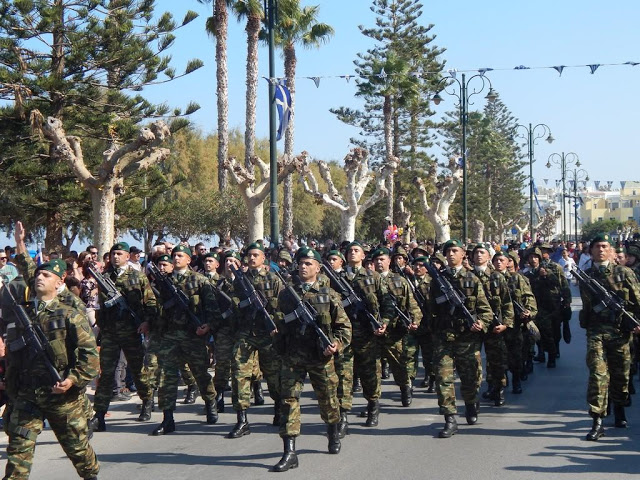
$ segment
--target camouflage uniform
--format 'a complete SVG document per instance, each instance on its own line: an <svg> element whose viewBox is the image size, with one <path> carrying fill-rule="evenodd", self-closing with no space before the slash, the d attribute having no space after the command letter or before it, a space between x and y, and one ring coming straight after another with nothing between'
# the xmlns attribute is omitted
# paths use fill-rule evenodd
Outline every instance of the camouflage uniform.
<svg viewBox="0 0 640 480"><path fill-rule="evenodd" d="M400 318L396 316L389 324L382 341L383 353L388 360L396 385L401 387L410 385L412 378L415 378L414 358L417 350L414 343L409 342L409 332ZM408 316L414 324L420 325L422 318L422 313L413 295L407 280L400 275L391 272L381 275L382 281L388 291L395 296L398 308Z"/></svg>
<svg viewBox="0 0 640 480"><path fill-rule="evenodd" d="M432 315L430 311L430 286L431 278L427 273L422 277L416 277L416 289L419 289L426 300L426 304L422 306L422 320L418 328L415 332L410 332L409 337L414 337L417 344L421 352L423 365L425 372L425 380L430 379L434 379L436 374L433 361L433 335L431 321ZM417 374L418 354L418 350L416 347L413 364L412 373L412 378L415 378Z"/></svg>
<svg viewBox="0 0 640 480"><path fill-rule="evenodd" d="M558 307L552 318L553 338L556 345L556 353L559 354L559 344L562 337L562 329L563 317L562 310L565 308L570 308L572 297L568 281L561 266L555 262L543 259L541 262L541 267L552 270L559 280L559 286L552 292L554 300Z"/></svg>
<svg viewBox="0 0 640 480"><path fill-rule="evenodd" d="M195 333L195 328L186 312L182 312L175 306L167 307L167 302L172 301L167 292L162 291L160 297L164 306L160 321L151 327L160 335L160 346L158 350L158 356L162 372L160 383L158 405L162 411L175 411L178 386L178 371L186 362L194 376L203 399L208 403L213 403L216 395L212 377L208 372L209 362L209 355L206 345L207 335L199 336ZM190 270L180 275L175 269L169 279L189 297L190 311L200 319L203 324L208 324L213 330L220 321L220 314L213 289L205 276Z"/></svg>
<svg viewBox="0 0 640 480"><path fill-rule="evenodd" d="M88 440L85 387L98 373L98 354L94 336L84 313L61 303L60 298L55 298L38 313L34 321L39 324L49 342L54 365L63 378L72 380L73 386L63 394L51 394L52 380L43 362L31 356L28 347L13 352L10 345L24 333L15 323L7 323L7 393L11 402L5 410L5 430L9 437L5 478L24 479L29 478L37 437L43 429L43 420L47 420L66 454L72 461L80 477L87 478L96 476L99 471L99 462ZM10 319L10 315L5 315L5 320Z"/></svg>
<svg viewBox="0 0 640 480"><path fill-rule="evenodd" d="M623 407L630 405L628 386L631 359L630 352L630 331L621 324L622 317L606 308L597 314L593 309L600 301L591 295L581 284L580 288L583 306L580 316L580 325L587 330L587 365L590 371L587 392L587 401L592 415L604 416L607 408L607 398L609 394L614 406ZM640 285L633 271L626 267L610 264L600 269L595 263L586 273L598 281L608 290L615 292L624 302L625 308L637 318L640 313Z"/></svg>
<svg viewBox="0 0 640 480"><path fill-rule="evenodd" d="M484 271L478 267L474 268L473 272L480 281L493 312L507 328L506 333L514 328L514 313L505 276L498 272L488 265ZM492 317L492 321L483 337L486 359L487 381L494 391L498 391L506 386L507 352L505 341L505 335L492 333L492 329L497 325Z"/></svg>
<svg viewBox="0 0 640 480"><path fill-rule="evenodd" d="M507 347L507 361L510 371L521 378L523 373L527 373L524 361L531 362L533 343L528 331L527 324L518 316L514 316L514 328L506 332L505 340ZM519 272L510 273L506 273L507 282L512 300L517 302L532 314L529 321L534 321L537 314L537 304L527 277Z"/></svg>
<svg viewBox="0 0 640 480"><path fill-rule="evenodd" d="M145 351L142 337L137 331L138 327L128 313L119 311L118 307L106 308L104 302L106 298L104 292L100 292L99 298L101 307L96 313L97 324L101 333L100 362L100 375L94 401L94 408L96 412L107 412L111 398L114 384L114 375L122 350L134 379L141 400L146 401L151 399L153 392L148 375L143 373ZM130 267L125 267L120 275L115 270L104 271L103 276L109 276L119 290L126 299L128 305L135 313L142 322L147 321L151 325L157 317L157 305L155 296L145 275Z"/></svg>
<svg viewBox="0 0 640 480"><path fill-rule="evenodd" d="M231 316L222 320L213 333L215 340L215 373L214 378L216 390L220 394L227 386L231 377L231 372L233 357L233 349L235 342L235 334L238 311L235 307ZM233 298L233 282L226 278L222 278L217 282L218 288L229 296Z"/></svg>
<svg viewBox="0 0 640 480"><path fill-rule="evenodd" d="M482 332L473 332L466 326L467 320L458 312L450 313L451 306L446 302L439 304L435 300L442 295L436 284L431 282L430 308L433 313L434 351L434 362L436 370L436 384L440 413L446 415L456 415L456 404L454 382L454 368L458 373L461 383L461 393L465 404L476 404L482 379L481 373L482 365L480 350L482 341ZM482 323L484 333L492 321L492 311L481 284L476 276L462 269L454 274L447 270L441 274L447 276L452 285L466 296L465 305L472 315L475 314L478 321Z"/></svg>
<svg viewBox="0 0 640 480"><path fill-rule="evenodd" d="M251 383L254 370L253 352L258 352L260 368L267 381L270 396L277 405L280 399L279 392L281 364L280 357L273 347L270 333L266 330L264 320L259 314L255 315L249 305L241 309L238 318L238 329L233 351L232 378L232 393L234 409L238 411L247 410L250 404L251 392ZM253 271L249 270L245 274L251 281L255 289L263 294L267 301L266 309L271 316L277 318L277 300L282 287L281 282L277 276L263 268ZM232 298L237 305L244 300L236 290Z"/></svg>
<svg viewBox="0 0 640 480"><path fill-rule="evenodd" d="M337 424L340 419L340 412L337 391L338 380L334 366L334 357L324 355L314 328L307 327L303 335L298 319L287 323L282 321L278 326L278 333L274 340L274 346L282 356L281 381L281 404L280 437L297 437L300 433L300 410L299 399L304 386L304 378L308 374L319 404L321 418L327 424ZM315 282L306 289L299 283L293 287L302 300L312 305L318 314L316 320L321 329L341 351L349 344L351 339L351 325L342 305L338 294L320 282ZM293 311L298 306L285 289L278 297L278 309L285 315Z"/></svg>

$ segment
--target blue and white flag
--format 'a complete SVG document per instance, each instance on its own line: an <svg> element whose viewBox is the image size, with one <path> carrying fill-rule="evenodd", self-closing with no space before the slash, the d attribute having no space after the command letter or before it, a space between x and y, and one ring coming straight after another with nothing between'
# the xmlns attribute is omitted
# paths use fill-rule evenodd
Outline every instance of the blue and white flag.
<svg viewBox="0 0 640 480"><path fill-rule="evenodd" d="M279 128L278 126L276 141L280 141L287 129L291 114L291 97L290 92L287 86L281 83L281 84L276 85L275 96L274 102L275 101L278 114L279 124Z"/></svg>
<svg viewBox="0 0 640 480"><path fill-rule="evenodd" d="M535 183L535 180L532 180L533 185L533 189L534 193L536 196L540 194L539 193L537 187Z"/></svg>

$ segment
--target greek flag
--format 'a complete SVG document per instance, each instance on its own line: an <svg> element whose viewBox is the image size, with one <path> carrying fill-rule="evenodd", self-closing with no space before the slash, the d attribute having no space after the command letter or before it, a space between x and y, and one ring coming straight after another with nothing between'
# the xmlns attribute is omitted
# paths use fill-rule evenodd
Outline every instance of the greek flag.
<svg viewBox="0 0 640 480"><path fill-rule="evenodd" d="M287 86L283 84L276 85L275 97L274 102L275 100L279 121L279 128L278 126L276 141L280 140L286 131L291 115L291 97L290 92Z"/></svg>

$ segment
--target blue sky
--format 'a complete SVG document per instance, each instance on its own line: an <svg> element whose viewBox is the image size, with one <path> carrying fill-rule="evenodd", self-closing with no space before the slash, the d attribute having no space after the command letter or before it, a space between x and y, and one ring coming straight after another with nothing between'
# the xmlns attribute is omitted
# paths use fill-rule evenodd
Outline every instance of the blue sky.
<svg viewBox="0 0 640 480"><path fill-rule="evenodd" d="M543 141L537 144L534 176L541 185L544 178L555 179L561 177L558 169L547 170L544 166L550 153L575 152L592 179L606 181L632 180L637 178L633 164L639 102L636 89L640 75L640 66L602 66L592 76L588 67L566 68L561 76L552 69L513 71L513 67L523 64L530 67L616 63L640 60L640 31L637 27L640 2L628 0L609 2L590 0L539 1L535 2L505 1L481 2L465 0L454 2L424 1L423 23L434 23L435 44L447 49L443 56L449 68L463 70L487 67L509 69L487 73L502 99L521 123L547 123L557 141L550 145ZM205 61L205 67L191 75L167 86L157 87L146 93L152 100L165 101L172 105L184 105L193 98L203 107L192 120L206 132L215 132L215 43L204 33L204 23L212 7L195 2L160 0L157 11L171 10L179 19L189 7L199 12L201 17L179 32L176 45L171 52L178 72L190 57ZM358 106L354 82L331 78L322 79L318 89L312 80L299 78L297 82L296 109L296 151L308 150L314 158L341 159L349 149L349 139L358 132L342 124L327 110L332 106ZM369 0L303 0L304 5L321 4L320 19L334 26L336 33L329 43L318 50L298 50L298 77L352 74L355 55L372 45L358 30L358 25L372 26L374 20ZM244 128L245 44L244 26L231 19L229 35L230 125ZM261 81L258 103L258 136L268 136L267 81ZM260 74L266 77L268 69L266 47L260 50ZM437 110L443 112L453 107L454 97L447 97ZM278 54L276 73L282 75L282 59ZM482 98L478 100L471 108L482 108Z"/></svg>

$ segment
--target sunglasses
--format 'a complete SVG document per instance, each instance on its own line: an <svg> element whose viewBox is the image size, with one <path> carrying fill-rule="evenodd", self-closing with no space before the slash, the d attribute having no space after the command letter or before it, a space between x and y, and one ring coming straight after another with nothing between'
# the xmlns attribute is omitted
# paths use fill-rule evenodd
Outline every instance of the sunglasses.
<svg viewBox="0 0 640 480"><path fill-rule="evenodd" d="M0 260L7 260L7 259L6 255L5 257L0 257Z"/></svg>

